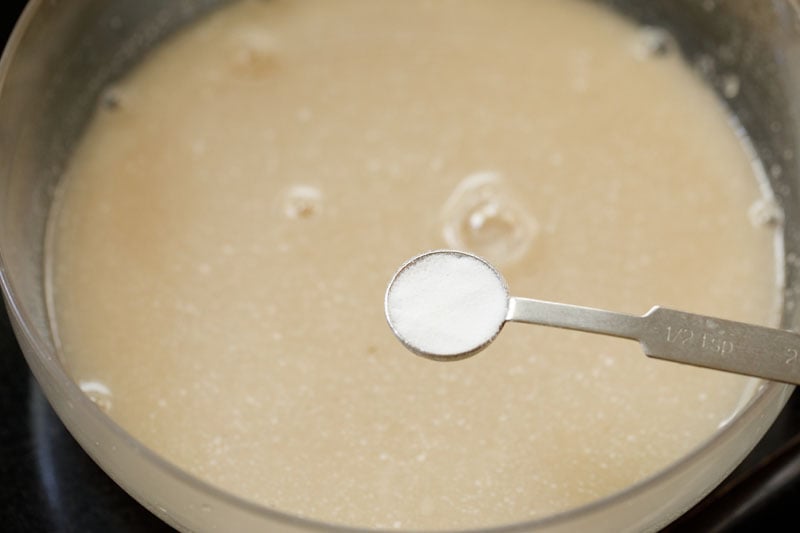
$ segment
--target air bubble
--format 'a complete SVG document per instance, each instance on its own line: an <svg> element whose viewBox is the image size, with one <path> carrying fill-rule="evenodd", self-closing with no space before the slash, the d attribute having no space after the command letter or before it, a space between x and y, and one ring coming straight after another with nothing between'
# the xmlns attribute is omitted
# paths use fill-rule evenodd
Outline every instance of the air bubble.
<svg viewBox="0 0 800 533"><path fill-rule="evenodd" d="M106 413L110 412L112 408L112 396L111 391L104 383L97 381L81 381L79 384L80 389L102 410Z"/></svg>
<svg viewBox="0 0 800 533"><path fill-rule="evenodd" d="M288 189L284 195L283 208L284 214L291 219L310 219L319 215L322 208L322 201L323 197L322 193L318 188L308 185L294 185Z"/></svg>
<svg viewBox="0 0 800 533"><path fill-rule="evenodd" d="M634 56L641 60L664 57L671 54L677 49L677 45L674 39L669 32L661 28L649 26L645 26L640 29L632 48Z"/></svg>
<svg viewBox="0 0 800 533"><path fill-rule="evenodd" d="M271 33L257 28L246 29L233 35L233 41L234 50L231 57L231 66L234 73L241 79L256 81L260 80L272 71L276 65L278 48L276 39Z"/></svg>
<svg viewBox="0 0 800 533"><path fill-rule="evenodd" d="M125 92L121 88L114 86L110 86L101 94L100 101L100 105L103 110L112 112L117 111L124 107L126 98Z"/></svg>
<svg viewBox="0 0 800 533"><path fill-rule="evenodd" d="M740 80L738 76L734 74L728 74L722 78L721 82L722 92L725 97L729 99L735 98L739 94L740 86Z"/></svg>
<svg viewBox="0 0 800 533"><path fill-rule="evenodd" d="M538 223L513 196L507 185L500 175L494 172L480 172L467 177L458 185L445 204L442 213L444 239L449 247L474 253L496 264L507 264L521 258L528 250L538 231Z"/></svg>
<svg viewBox="0 0 800 533"><path fill-rule="evenodd" d="M775 226L779 224L783 221L783 213L781 209L772 198L762 198L754 203L747 212L751 223L756 227L771 226Z"/></svg>

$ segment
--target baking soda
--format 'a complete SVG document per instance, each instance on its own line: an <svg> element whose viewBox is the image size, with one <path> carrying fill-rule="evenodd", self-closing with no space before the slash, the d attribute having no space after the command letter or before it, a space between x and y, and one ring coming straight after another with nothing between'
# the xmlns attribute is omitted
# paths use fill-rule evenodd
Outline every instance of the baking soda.
<svg viewBox="0 0 800 533"><path fill-rule="evenodd" d="M385 308L387 319L394 332L403 343L412 350L423 355L446 357L469 355L482 348L493 340L502 327L508 310L508 291L502 278L491 266L476 256L454 251L438 251L421 255L405 264L395 276L387 290Z"/></svg>

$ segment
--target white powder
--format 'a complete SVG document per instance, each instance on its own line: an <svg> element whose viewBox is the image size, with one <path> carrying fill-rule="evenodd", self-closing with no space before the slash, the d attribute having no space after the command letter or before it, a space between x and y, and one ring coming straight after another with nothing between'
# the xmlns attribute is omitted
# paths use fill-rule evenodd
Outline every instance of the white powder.
<svg viewBox="0 0 800 533"><path fill-rule="evenodd" d="M421 354L439 357L453 357L470 355L492 341L504 324L508 308L508 291L502 277L489 265L479 258L465 253L453 251L437 251L423 254L405 264L392 280L386 293L385 308L387 319L396 336L411 350Z"/></svg>

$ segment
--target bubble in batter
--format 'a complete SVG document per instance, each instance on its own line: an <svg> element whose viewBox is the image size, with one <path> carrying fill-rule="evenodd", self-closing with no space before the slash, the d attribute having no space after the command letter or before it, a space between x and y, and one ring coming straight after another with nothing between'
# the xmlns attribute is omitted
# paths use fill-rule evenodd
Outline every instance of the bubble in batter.
<svg viewBox="0 0 800 533"><path fill-rule="evenodd" d="M111 411L113 405L112 400L112 394L108 386L101 382L97 381L91 381L83 380L79 382L80 389L102 410L107 413Z"/></svg>
<svg viewBox="0 0 800 533"><path fill-rule="evenodd" d="M444 205L442 213L444 239L450 247L465 250L483 257L496 264L506 264L516 261L525 255L538 232L538 224L535 218L528 213L525 208L513 198L512 193L502 177L497 172L479 172L468 176L458 185Z"/></svg>
<svg viewBox="0 0 800 533"><path fill-rule="evenodd" d="M285 193L283 201L283 211L286 216L291 219L308 219L313 218L319 215L322 208L322 201L323 197L322 193L318 188L308 185L293 185Z"/></svg>
<svg viewBox="0 0 800 533"><path fill-rule="evenodd" d="M668 56L677 49L677 45L673 37L665 30L661 28L649 26L644 26L640 30L633 45L632 51L635 57L641 60Z"/></svg>

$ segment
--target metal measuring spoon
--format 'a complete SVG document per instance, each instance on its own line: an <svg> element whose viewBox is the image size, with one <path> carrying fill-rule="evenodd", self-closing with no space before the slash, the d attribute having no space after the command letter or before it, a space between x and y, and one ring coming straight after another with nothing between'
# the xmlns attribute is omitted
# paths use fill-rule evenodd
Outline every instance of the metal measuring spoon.
<svg viewBox="0 0 800 533"><path fill-rule="evenodd" d="M391 279L385 297L385 313L392 331L405 346L418 355L437 360L458 360L474 355L492 342L506 322L518 322L563 328L625 338L639 341L645 354L650 357L800 385L800 334L793 332L683 312L656 306L641 317L592 308L510 296L504 279L488 262L474 255L452 250L439 250L425 253L406 262Z"/></svg>

